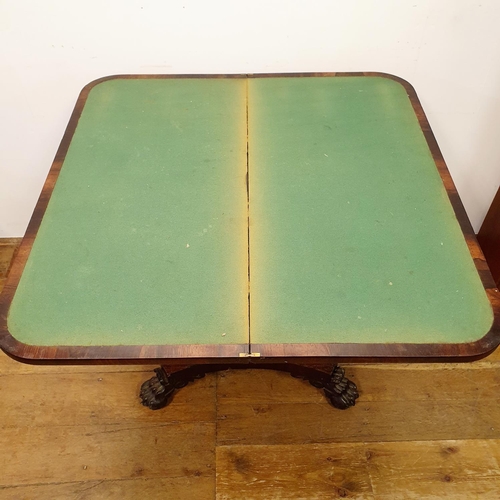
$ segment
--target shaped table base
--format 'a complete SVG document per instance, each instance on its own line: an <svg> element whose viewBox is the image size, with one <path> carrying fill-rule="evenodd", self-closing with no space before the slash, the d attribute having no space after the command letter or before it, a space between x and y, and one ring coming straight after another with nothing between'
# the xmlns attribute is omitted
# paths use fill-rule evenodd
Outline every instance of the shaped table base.
<svg viewBox="0 0 500 500"><path fill-rule="evenodd" d="M355 401L359 396L356 385L345 377L344 369L336 364L319 367L313 367L287 363L253 364L212 364L177 367L164 365L154 370L155 376L143 383L141 387L140 396L142 404L153 410L158 410L169 404L174 395L175 391L185 386L190 382L203 377L207 373L230 369L268 369L288 372L294 377L308 380L313 386L324 390L326 397L335 408L343 410L355 405Z"/></svg>

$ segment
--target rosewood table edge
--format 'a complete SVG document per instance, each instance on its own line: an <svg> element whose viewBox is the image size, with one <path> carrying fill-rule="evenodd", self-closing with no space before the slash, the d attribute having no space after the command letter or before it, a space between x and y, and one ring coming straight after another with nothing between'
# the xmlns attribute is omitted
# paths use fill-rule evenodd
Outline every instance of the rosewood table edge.
<svg viewBox="0 0 500 500"><path fill-rule="evenodd" d="M284 357L289 355L303 357L309 356L344 357L358 359L366 356L365 350L375 348L375 353L368 358L379 359L387 357L396 359L402 356L414 357L409 351L414 351L416 359L437 357L444 359L457 356L466 358L482 356L490 352L500 343L500 302L497 289L491 287L493 279L457 191L413 86L404 79L391 74L376 72L335 72L299 73L236 74L163 74L112 75L97 79L86 85L81 92L46 180L24 238L14 260L0 300L0 345L6 353L23 361L61 361L65 360L91 362L100 359L113 360L136 360L140 362L176 358L177 346L46 346L29 346L17 341L7 330L7 314L53 189L90 90L95 86L105 81L123 78L137 79L158 78L238 78L371 76L388 78L400 83L405 88L432 154L474 262L487 293L494 313L494 323L490 332L477 342L466 344L276 344L253 344L251 348L263 355ZM143 350L159 353L160 357L142 356ZM248 352L249 345L242 344L240 353ZM228 357L217 349L216 359ZM210 351L221 346L210 346ZM299 354L303 349L310 354ZM56 356L48 357L49 352ZM199 357L194 355L190 360ZM75 353L77 357L68 354Z"/></svg>

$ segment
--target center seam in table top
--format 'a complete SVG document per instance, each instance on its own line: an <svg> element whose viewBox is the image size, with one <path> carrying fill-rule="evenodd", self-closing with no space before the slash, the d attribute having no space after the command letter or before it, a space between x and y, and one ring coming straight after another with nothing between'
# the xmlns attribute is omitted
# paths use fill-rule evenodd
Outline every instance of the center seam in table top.
<svg viewBox="0 0 500 500"><path fill-rule="evenodd" d="M250 257L251 259L250 250L250 193L249 170L249 79L245 78L245 96L246 100L245 107L246 129L246 179L247 201L247 236L248 282L248 345L249 353L251 353L251 270Z"/></svg>

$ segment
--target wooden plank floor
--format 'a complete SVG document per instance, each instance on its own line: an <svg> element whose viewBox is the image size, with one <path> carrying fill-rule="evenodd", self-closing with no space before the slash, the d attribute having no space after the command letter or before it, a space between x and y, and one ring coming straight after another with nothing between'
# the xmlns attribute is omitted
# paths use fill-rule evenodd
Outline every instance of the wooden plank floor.
<svg viewBox="0 0 500 500"><path fill-rule="evenodd" d="M0 500L43 499L149 499L324 499L341 498L364 499L500 499L500 352L472 364L346 365L346 371L359 385L361 397L355 408L342 412L330 407L320 392L307 383L279 372L243 371L214 373L180 390L169 407L153 413L140 405L137 396L140 384L150 376L150 366L33 366L17 363L0 352ZM0 282L2 286L17 240L0 240Z"/></svg>

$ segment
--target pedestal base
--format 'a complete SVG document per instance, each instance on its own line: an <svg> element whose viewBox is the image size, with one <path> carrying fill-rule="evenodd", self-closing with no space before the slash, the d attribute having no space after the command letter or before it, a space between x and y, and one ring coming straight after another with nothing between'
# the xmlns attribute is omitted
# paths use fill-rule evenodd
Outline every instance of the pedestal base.
<svg viewBox="0 0 500 500"><path fill-rule="evenodd" d="M142 384L140 394L142 404L153 410L161 409L171 401L176 390L180 389L196 379L204 377L206 373L230 369L269 369L289 372L294 377L308 380L314 387L323 389L326 396L332 405L338 409L346 409L355 405L356 400L359 396L356 385L346 377L343 369L337 365L322 368L288 363L262 364L251 365L232 364L222 365L218 364L196 365L180 368L165 366L155 369L155 376Z"/></svg>

